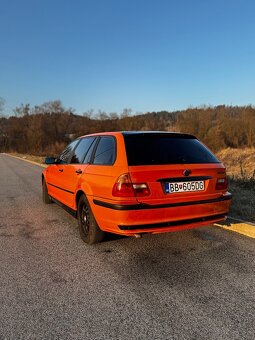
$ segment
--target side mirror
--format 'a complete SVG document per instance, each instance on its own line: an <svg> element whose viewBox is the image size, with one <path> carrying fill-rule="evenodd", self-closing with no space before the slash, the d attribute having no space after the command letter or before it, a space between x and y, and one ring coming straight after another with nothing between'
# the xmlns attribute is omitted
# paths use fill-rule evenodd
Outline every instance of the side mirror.
<svg viewBox="0 0 255 340"><path fill-rule="evenodd" d="M46 157L45 160L45 164L49 165L52 164L56 164L56 159L53 157Z"/></svg>

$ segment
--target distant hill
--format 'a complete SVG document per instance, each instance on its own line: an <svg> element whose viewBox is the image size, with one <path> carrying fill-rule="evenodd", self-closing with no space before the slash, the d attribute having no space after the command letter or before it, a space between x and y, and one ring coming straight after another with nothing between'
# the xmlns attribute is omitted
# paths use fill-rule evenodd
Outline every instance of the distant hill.
<svg viewBox="0 0 255 340"><path fill-rule="evenodd" d="M22 106L15 111L16 116L0 118L0 151L11 151L23 153L41 154L50 153L52 154L60 152L67 143L72 139L78 136L96 132L107 131L130 130L148 130L179 131L194 134L214 151L216 151L227 148L250 148L255 147L255 108L251 106L227 106L223 105L212 107L189 108L183 111L167 112L169 111L151 112L133 116L128 113L120 115L114 114L101 113L96 117L87 114L81 115L74 114L73 110L64 108L60 101L54 101L32 108L28 105Z"/></svg>

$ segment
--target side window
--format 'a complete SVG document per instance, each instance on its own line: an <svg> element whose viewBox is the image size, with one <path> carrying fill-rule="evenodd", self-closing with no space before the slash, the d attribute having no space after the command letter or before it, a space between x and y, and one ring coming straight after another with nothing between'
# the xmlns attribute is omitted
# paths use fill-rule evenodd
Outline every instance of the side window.
<svg viewBox="0 0 255 340"><path fill-rule="evenodd" d="M65 164L69 163L70 158L73 151L76 145L78 144L79 140L74 140L76 141L71 142L64 150L59 157L60 163Z"/></svg>
<svg viewBox="0 0 255 340"><path fill-rule="evenodd" d="M96 151L94 157L93 164L104 165L112 165L115 160L115 139L112 137L101 137L96 149Z"/></svg>
<svg viewBox="0 0 255 340"><path fill-rule="evenodd" d="M85 156L88 152L90 149L91 145L95 139L95 137L86 137L88 138L83 138L81 139L79 144L78 145L75 149L72 156L70 163L73 164L77 164L82 163Z"/></svg>
<svg viewBox="0 0 255 340"><path fill-rule="evenodd" d="M84 164L88 164L90 162L92 154L93 153L94 147L96 143L97 138L94 138L94 139L89 148L85 157L85 158L83 162Z"/></svg>

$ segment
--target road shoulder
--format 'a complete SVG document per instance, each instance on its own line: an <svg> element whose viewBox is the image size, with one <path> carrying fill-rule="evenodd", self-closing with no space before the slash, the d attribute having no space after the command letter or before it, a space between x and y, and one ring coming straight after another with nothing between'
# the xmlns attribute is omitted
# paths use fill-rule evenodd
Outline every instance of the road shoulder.
<svg viewBox="0 0 255 340"><path fill-rule="evenodd" d="M45 168L48 166L46 164L42 164L38 162L33 161L25 158L16 156L8 153L3 153L1 154L5 155L21 160L35 165Z"/></svg>
<svg viewBox="0 0 255 340"><path fill-rule="evenodd" d="M255 238L255 224L246 221L240 220L231 217L227 217L229 218L225 221L220 223L215 223L214 225L218 227L244 235L251 238Z"/></svg>

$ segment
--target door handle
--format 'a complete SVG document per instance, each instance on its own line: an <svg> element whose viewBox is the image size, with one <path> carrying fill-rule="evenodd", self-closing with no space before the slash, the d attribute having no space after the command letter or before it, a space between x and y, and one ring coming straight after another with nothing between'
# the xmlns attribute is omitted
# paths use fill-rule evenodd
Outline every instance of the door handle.
<svg viewBox="0 0 255 340"><path fill-rule="evenodd" d="M63 172L63 169L60 169L57 171L62 172Z"/></svg>
<svg viewBox="0 0 255 340"><path fill-rule="evenodd" d="M75 171L77 174L82 174L82 171L83 170L79 169Z"/></svg>

